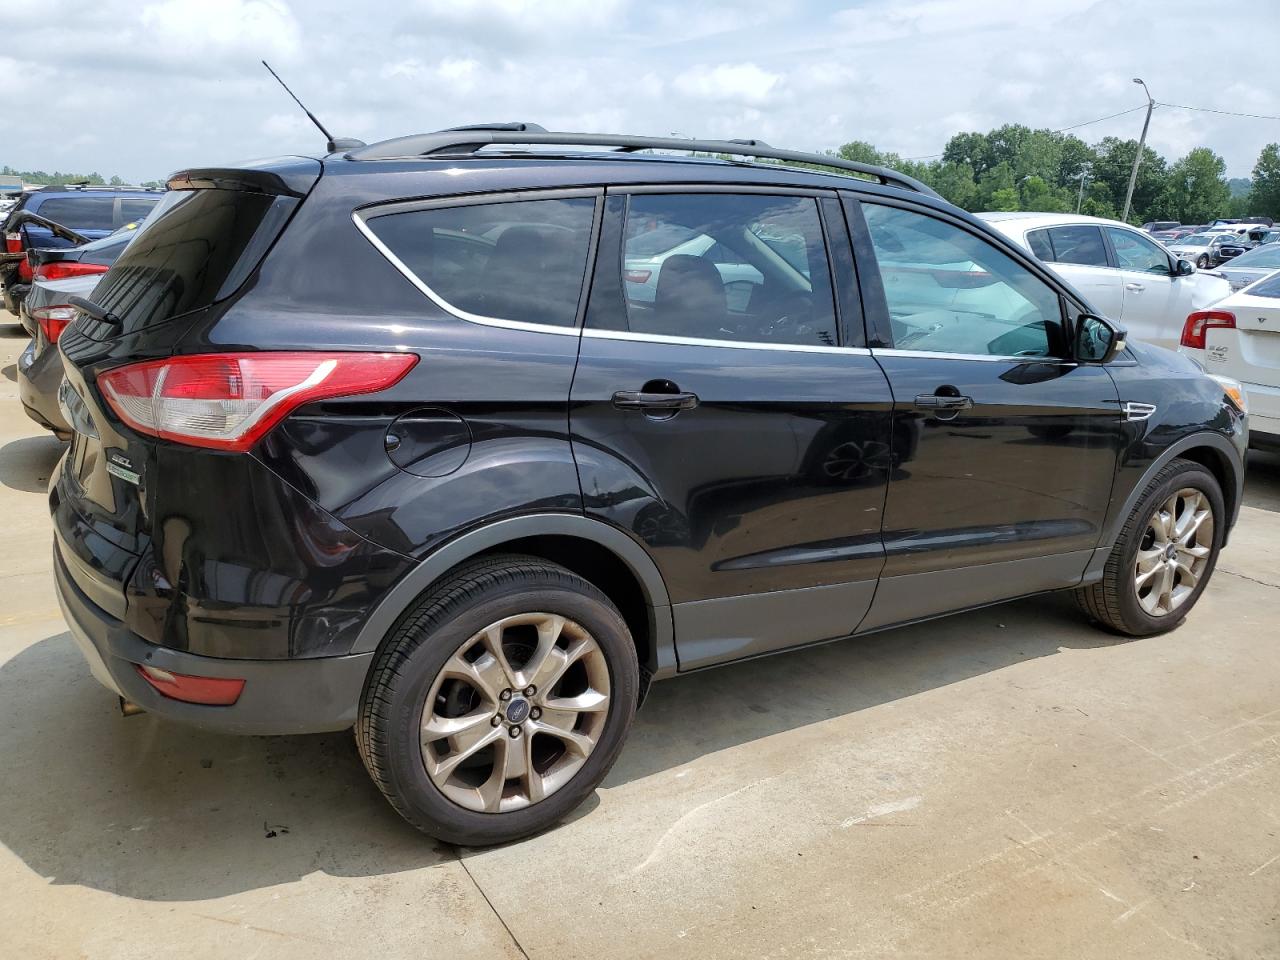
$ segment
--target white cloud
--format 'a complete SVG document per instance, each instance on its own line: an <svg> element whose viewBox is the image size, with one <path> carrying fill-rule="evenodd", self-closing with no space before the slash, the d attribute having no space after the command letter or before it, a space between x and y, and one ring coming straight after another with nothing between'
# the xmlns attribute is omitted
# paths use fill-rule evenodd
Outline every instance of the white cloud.
<svg viewBox="0 0 1280 960"><path fill-rule="evenodd" d="M712 67L699 65L681 73L674 78L673 85L677 91L687 97L703 100L757 105L767 103L782 81L781 75L763 70L753 63L735 64L723 64Z"/></svg>
<svg viewBox="0 0 1280 960"><path fill-rule="evenodd" d="M143 7L139 19L157 47L181 53L185 56L214 55L252 51L264 57L275 55L290 57L298 51L301 30L288 4L280 0L165 0Z"/></svg>

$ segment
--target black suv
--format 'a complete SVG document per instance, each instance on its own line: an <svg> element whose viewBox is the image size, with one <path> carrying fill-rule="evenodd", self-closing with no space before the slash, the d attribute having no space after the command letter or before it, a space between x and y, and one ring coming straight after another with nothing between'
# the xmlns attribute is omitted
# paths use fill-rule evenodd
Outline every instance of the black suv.
<svg viewBox="0 0 1280 960"><path fill-rule="evenodd" d="M547 827L580 803L611 768L651 680L1046 591L1074 589L1089 617L1127 635L1154 634L1179 624L1205 587L1240 504L1247 421L1235 386L1166 351L1130 342L1047 267L915 181L889 170L740 141L692 141L555 133L517 124L406 137L325 156L183 172L58 341L67 373L61 403L76 435L51 488L57 590L73 634L98 679L134 707L217 731L273 735L354 728L370 775L403 817L426 832L468 845L509 840ZM713 159L638 152L647 148L705 152Z"/></svg>

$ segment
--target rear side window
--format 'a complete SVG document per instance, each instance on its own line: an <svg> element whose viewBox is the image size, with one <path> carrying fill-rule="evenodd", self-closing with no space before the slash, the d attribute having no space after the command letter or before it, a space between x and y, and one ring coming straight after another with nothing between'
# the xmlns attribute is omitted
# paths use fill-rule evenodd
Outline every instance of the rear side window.
<svg viewBox="0 0 1280 960"><path fill-rule="evenodd" d="M170 191L156 207L95 290L94 300L124 320L124 333L206 307L232 293L254 268L296 204L296 199L235 190L208 190Z"/></svg>
<svg viewBox="0 0 1280 960"><path fill-rule="evenodd" d="M455 313L479 319L496 319L555 326L575 326L585 279L596 201L594 197L571 197L434 207L370 217L365 225L433 300Z"/></svg>
<svg viewBox="0 0 1280 960"><path fill-rule="evenodd" d="M33 212L66 227L75 230L112 230L114 226L114 210L115 198L111 196L97 196L88 195L73 197L53 197L40 204Z"/></svg>
<svg viewBox="0 0 1280 960"><path fill-rule="evenodd" d="M668 195L638 194L629 197L624 244L624 271L627 323L631 332L700 339L823 346L836 345L836 325L831 281L817 201L812 197L689 193Z"/></svg>
<svg viewBox="0 0 1280 960"><path fill-rule="evenodd" d="M1093 225L1074 225L1050 228L1027 235L1033 251L1041 259L1049 262L1106 267L1110 265L1100 229ZM1038 238L1033 242L1032 236Z"/></svg>
<svg viewBox="0 0 1280 960"><path fill-rule="evenodd" d="M158 197L154 199L134 199L124 198L120 199L121 225L142 220L149 215L159 201Z"/></svg>
<svg viewBox="0 0 1280 960"><path fill-rule="evenodd" d="M1170 264L1168 255L1152 241L1133 231L1108 226L1107 231L1115 251L1119 267L1125 270L1163 275L1170 274Z"/></svg>

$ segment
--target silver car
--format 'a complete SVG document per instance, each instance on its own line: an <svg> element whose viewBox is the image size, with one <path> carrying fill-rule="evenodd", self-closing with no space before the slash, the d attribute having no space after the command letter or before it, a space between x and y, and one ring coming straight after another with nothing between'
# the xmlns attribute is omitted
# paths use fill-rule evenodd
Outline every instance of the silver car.
<svg viewBox="0 0 1280 960"><path fill-rule="evenodd" d="M1259 280L1280 268L1280 243L1268 243L1250 250L1234 258L1216 271L1228 280L1233 292Z"/></svg>

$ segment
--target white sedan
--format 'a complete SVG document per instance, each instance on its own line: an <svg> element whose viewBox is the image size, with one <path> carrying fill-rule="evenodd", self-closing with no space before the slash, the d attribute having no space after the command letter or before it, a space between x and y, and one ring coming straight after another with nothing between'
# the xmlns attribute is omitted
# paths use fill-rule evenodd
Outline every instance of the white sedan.
<svg viewBox="0 0 1280 960"><path fill-rule="evenodd" d="M1079 291L1095 309L1124 327L1132 338L1175 349L1188 314L1208 307L1230 294L1230 284L1221 277L1197 271L1191 262L1182 261L1146 234L1122 222L1073 214L1016 212L1012 213L980 213L976 215L1043 261Z"/></svg>
<svg viewBox="0 0 1280 960"><path fill-rule="evenodd" d="M1232 378L1243 385L1249 413L1250 446L1280 449L1280 270L1234 293L1210 309L1192 313L1186 320L1181 339L1180 351L1198 360L1209 373Z"/></svg>

